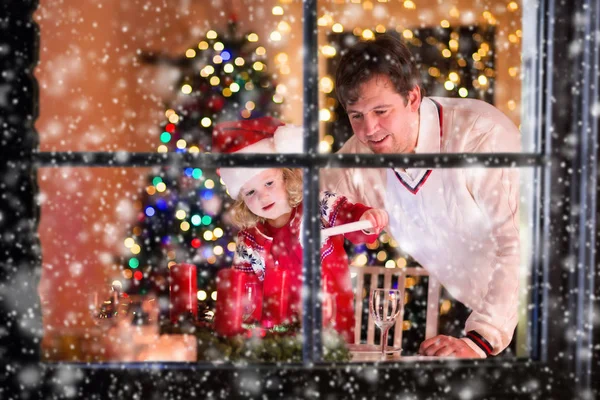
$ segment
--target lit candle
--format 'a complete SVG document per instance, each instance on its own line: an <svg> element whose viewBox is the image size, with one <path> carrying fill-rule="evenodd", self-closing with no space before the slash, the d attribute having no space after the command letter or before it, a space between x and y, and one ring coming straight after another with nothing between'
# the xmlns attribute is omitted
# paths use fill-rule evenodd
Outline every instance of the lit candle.
<svg viewBox="0 0 600 400"><path fill-rule="evenodd" d="M175 264L170 269L170 318L171 322L176 323L190 314L197 318L197 275L196 266L192 264Z"/></svg>
<svg viewBox="0 0 600 400"><path fill-rule="evenodd" d="M230 268L220 270L217 276L217 297L214 321L215 331L220 334L226 336L234 335L244 331L243 322L249 323L260 318L262 311L262 286L254 273L249 273ZM249 285L254 285L256 292L248 292ZM243 320L245 311L251 314L247 317L247 321ZM248 308L247 302L252 302L254 305Z"/></svg>

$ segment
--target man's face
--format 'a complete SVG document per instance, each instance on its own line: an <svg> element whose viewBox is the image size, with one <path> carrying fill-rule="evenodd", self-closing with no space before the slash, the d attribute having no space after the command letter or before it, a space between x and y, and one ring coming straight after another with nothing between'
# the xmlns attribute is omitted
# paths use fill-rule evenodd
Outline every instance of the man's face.
<svg viewBox="0 0 600 400"><path fill-rule="evenodd" d="M353 130L359 141L366 145L375 153L413 153L416 146L419 126L419 115L418 111L421 99L419 88L414 88L409 92L406 99L395 91L394 85L388 77L383 75L378 75L363 83L359 89L359 97L356 102L347 106L347 111Z"/></svg>

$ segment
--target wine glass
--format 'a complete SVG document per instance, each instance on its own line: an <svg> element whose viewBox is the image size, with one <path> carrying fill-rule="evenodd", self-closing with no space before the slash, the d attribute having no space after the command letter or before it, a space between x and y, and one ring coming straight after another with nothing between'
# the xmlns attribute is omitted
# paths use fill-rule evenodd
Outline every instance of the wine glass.
<svg viewBox="0 0 600 400"><path fill-rule="evenodd" d="M395 289L372 289L370 296L370 310L375 323L381 329L381 352L382 356L386 354L386 350L389 330L395 323L402 310L403 304L403 300L402 291Z"/></svg>
<svg viewBox="0 0 600 400"><path fill-rule="evenodd" d="M252 315L256 309L256 301L258 294L258 284L255 282L249 282L244 284L244 292L242 296L242 320L247 327L252 320Z"/></svg>

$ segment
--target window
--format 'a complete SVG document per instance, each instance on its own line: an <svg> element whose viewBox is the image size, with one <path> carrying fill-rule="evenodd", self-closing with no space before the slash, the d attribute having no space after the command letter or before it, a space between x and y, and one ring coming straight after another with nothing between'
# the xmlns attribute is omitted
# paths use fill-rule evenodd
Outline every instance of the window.
<svg viewBox="0 0 600 400"><path fill-rule="evenodd" d="M470 361L422 363L418 367L397 363L373 364L367 368L322 364L340 377L333 382L333 388L343 390L348 379L356 380L355 390L387 390L391 386L403 390L431 392L439 390L504 393L542 396L579 393L593 398L595 365L599 357L593 341L592 295L597 289L594 272L596 199L595 195L597 131L597 47L589 37L598 30L598 4L584 1L576 4L581 13L555 3L523 4L502 2L502 7L517 7L523 11L523 39L536 52L524 52L521 109L529 119L521 128L526 139L521 154L472 155L468 154L391 156L330 156L326 144L319 145L317 120L321 119L322 140L330 146L325 116L333 117L325 97L320 108L317 81L323 76L311 68L305 68L303 84L295 89L304 93L304 105L290 110L306 127L305 155L265 156L184 155L173 151L166 154L140 153L146 143L117 145L111 139L126 130L140 116L124 113L124 122L110 115L126 101L136 100L127 94L113 97L112 91L128 87L128 82L110 80L95 90L108 92L108 102L101 107L84 93L68 93L79 99L69 104L75 117L66 121L58 114L47 117L46 138L66 130L77 131L85 109L93 107L113 129L86 136L79 143L73 134L49 147L42 142L39 153L35 148L36 87L28 69L36 58L35 26L27 10L12 11L5 49L20 62L14 73L6 72L3 77L11 84L4 107L12 117L6 118L3 145L7 150L4 177L3 247L7 243L3 280L6 295L3 299L5 335L1 342L8 356L35 363L42 358L37 346L47 333L40 335L40 308L35 288L40 280L40 254L47 256L48 245L37 246L36 225L52 222L55 245L70 246L64 227L76 218L93 225L83 215L75 216L55 205L65 219L44 210L45 195L41 196L42 213L39 217L35 177L63 181L59 195L77 205L96 200L94 192L84 193L73 187L75 176L82 182L96 174L105 176L106 183L121 173L141 181L151 168L178 164L192 169L190 178L194 179L194 168L213 168L231 162L237 165L302 166L305 176L315 177L322 167L368 167L386 165L448 169L480 163L487 167L518 166L534 184L524 203L532 207L526 213L532 259L531 280L531 312L527 318L524 336L530 352L525 360L486 360L483 364ZM306 333L320 330L322 316L316 292L305 298L303 366L285 370L284 377L268 367L207 372L200 379L195 369L214 368L206 364L181 371L180 378L218 380L241 374L239 391L268 391L267 383L251 386L255 372L292 382L296 377L321 377L314 389L325 389L330 380L313 363L321 364L321 336ZM317 51L332 51L319 46L321 18L333 17L337 1L325 4L283 2L295 12L296 23L305 11L303 44L305 51L304 67L317 65ZM47 69L57 75L47 77L53 89L61 90L61 79L77 79L79 48L60 42L69 56L58 60ZM73 380L71 386L93 391L93 378L110 373L126 381L131 375L142 379L144 374L123 370L110 371L110 366L100 364L88 369L75 365L66 365L92 378L89 382ZM319 243L307 236L304 248L306 285L319 287ZM312 233L321 228L307 216L317 214L318 180L306 179L305 224ZM99 80L121 63L132 62L116 52L96 53ZM99 273L59 256L50 261L58 269L41 272L42 289L47 274L59 274L58 265L70 262L70 274ZM180 391L182 381L171 377L167 367L182 367L165 364L159 379L143 380L150 387L158 388L162 381ZM388 3L365 1L347 3L377 15ZM135 46L135 37L126 35L132 27L122 24L123 46ZM465 376L479 382L490 375L496 377L482 386L457 383ZM64 18L74 24L81 20L76 7L69 8ZM37 391L37 379L23 381L23 375L14 374L14 379ZM119 4L120 12L136 14L139 10L127 2ZM93 14L107 12L101 7L90 14L89 28L95 29ZM43 17L51 21L56 10L48 7ZM408 12L419 3L406 1L401 4ZM79 240L95 242L94 236L79 235ZM147 54L146 60L160 59L160 53ZM280 11L266 7L262 10L276 15ZM82 34L83 42L99 36ZM110 186L92 188L99 194ZM40 119L47 112L40 102ZM287 383L277 390L293 390ZM388 375L399 377L388 385ZM49 88L40 80L41 92ZM52 372L64 367L50 365ZM149 12L139 17L154 18ZM154 102L149 95L142 101ZM184 3L183 11L193 3ZM61 290L69 290L66 281ZM46 48L42 39L40 52Z"/></svg>

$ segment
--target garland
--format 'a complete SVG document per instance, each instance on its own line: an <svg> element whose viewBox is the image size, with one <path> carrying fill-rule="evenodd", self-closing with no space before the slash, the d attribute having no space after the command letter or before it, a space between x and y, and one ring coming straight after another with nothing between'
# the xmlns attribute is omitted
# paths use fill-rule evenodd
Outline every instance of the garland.
<svg viewBox="0 0 600 400"><path fill-rule="evenodd" d="M258 328L249 329L245 333L227 337L221 336L216 333L210 324L197 324L191 329L183 329L188 333L196 336L198 343L198 361L203 362L209 361L238 363L243 362L302 363L302 345L303 339L300 333L300 325L287 326L287 329L269 330ZM322 333L323 353L323 360L329 362L345 362L350 361L351 355L342 336L331 328L324 328ZM175 333L184 333L179 329L168 329Z"/></svg>

